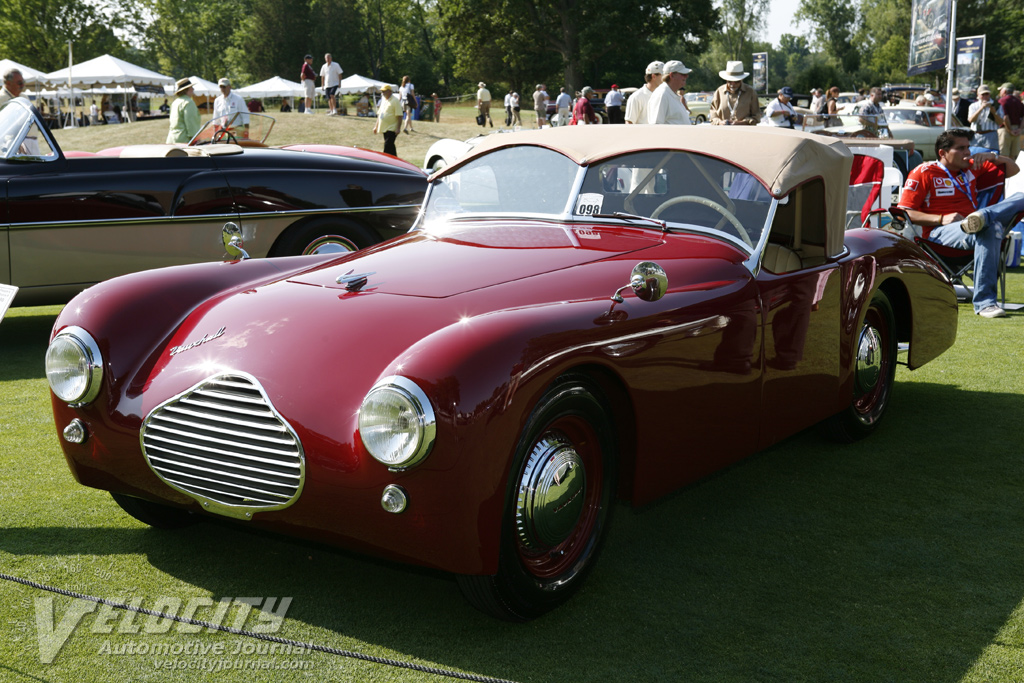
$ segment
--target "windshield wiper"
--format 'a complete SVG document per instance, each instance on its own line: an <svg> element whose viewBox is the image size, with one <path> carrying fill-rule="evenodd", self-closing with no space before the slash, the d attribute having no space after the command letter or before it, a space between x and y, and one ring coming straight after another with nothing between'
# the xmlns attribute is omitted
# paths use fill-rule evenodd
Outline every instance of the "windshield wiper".
<svg viewBox="0 0 1024 683"><path fill-rule="evenodd" d="M622 212L615 212L611 214L592 214L591 217L596 218L614 218L630 220L637 220L652 223L660 227L665 232L667 232L667 222L648 217Z"/></svg>

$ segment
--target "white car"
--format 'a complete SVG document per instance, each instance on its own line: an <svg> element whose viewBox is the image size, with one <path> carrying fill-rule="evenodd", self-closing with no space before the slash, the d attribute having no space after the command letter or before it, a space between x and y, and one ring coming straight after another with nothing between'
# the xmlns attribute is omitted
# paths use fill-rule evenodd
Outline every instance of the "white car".
<svg viewBox="0 0 1024 683"><path fill-rule="evenodd" d="M901 104L896 106L883 105L887 126L893 138L911 140L925 161L937 159L934 148L936 138L945 128L945 111L942 107ZM863 102L858 102L850 108L849 113L854 115L858 114ZM954 116L950 128L963 128L967 127Z"/></svg>
<svg viewBox="0 0 1024 683"><path fill-rule="evenodd" d="M425 156L423 170L428 173L433 173L447 167L466 154L489 135L513 133L517 131L506 129L499 129L486 135L479 135L464 141L448 138L437 140L428 150Z"/></svg>

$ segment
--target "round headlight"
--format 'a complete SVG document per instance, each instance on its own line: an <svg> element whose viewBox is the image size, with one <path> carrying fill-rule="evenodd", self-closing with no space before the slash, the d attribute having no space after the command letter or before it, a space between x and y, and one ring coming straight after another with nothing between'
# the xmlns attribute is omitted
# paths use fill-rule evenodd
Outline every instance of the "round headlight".
<svg viewBox="0 0 1024 683"><path fill-rule="evenodd" d="M102 358L97 344L90 334L79 327L68 327L61 331L49 345L45 358L45 371L50 388L58 398L70 404L77 405L85 404L93 400L99 392L102 378Z"/></svg>
<svg viewBox="0 0 1024 683"><path fill-rule="evenodd" d="M378 381L364 399L359 412L359 429L362 442L372 457L391 468L402 469L415 465L428 455L433 444L436 432L435 417L429 401L423 391L412 381L400 376L391 376Z"/></svg>

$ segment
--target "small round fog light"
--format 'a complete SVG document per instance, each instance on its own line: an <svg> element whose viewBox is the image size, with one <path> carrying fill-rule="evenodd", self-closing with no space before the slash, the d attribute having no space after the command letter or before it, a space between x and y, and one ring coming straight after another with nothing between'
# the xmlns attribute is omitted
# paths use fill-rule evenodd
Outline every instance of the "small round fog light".
<svg viewBox="0 0 1024 683"><path fill-rule="evenodd" d="M87 433L84 425L78 418L74 419L64 428L63 433L65 440L71 443L80 444L86 440Z"/></svg>
<svg viewBox="0 0 1024 683"><path fill-rule="evenodd" d="M402 487L395 485L388 485L384 490L382 495L381 502L383 509L391 513L397 514L403 512L407 506L408 500L406 491Z"/></svg>

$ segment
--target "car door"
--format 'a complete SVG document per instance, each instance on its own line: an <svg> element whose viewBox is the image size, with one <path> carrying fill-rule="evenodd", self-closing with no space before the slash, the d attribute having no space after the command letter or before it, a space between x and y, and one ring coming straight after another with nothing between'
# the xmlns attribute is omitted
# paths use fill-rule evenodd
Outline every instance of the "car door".
<svg viewBox="0 0 1024 683"><path fill-rule="evenodd" d="M10 277L19 287L83 286L119 275L157 267L222 259L224 254L222 227L236 218L231 195L223 176L207 156L108 157L92 155L61 160L11 179L8 186Z"/></svg>
<svg viewBox="0 0 1024 683"><path fill-rule="evenodd" d="M764 365L760 438L759 448L764 448L833 414L839 383L841 303L842 281L838 262L825 256L826 220L823 183L818 180L800 187L789 197L789 203L778 206L756 279L761 298Z"/></svg>

